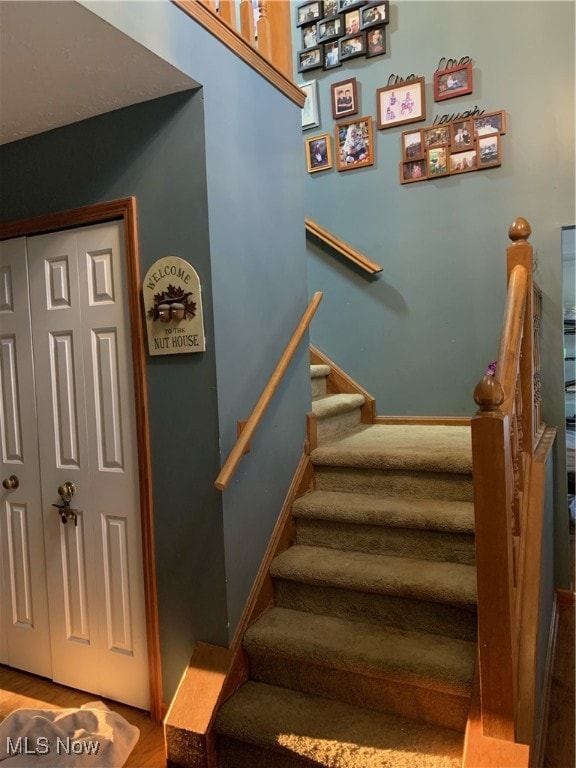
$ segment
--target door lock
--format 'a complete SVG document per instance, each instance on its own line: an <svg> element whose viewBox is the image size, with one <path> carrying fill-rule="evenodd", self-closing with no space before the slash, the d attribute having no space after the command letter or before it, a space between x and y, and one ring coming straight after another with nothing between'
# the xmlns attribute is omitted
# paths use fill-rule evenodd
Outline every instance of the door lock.
<svg viewBox="0 0 576 768"><path fill-rule="evenodd" d="M79 510L71 508L70 505L71 500L76 491L74 483L70 482L66 482L58 487L58 493L62 501L62 504L55 504L51 505L58 509L62 523L67 524L68 520L73 520L75 526L77 526L78 514Z"/></svg>

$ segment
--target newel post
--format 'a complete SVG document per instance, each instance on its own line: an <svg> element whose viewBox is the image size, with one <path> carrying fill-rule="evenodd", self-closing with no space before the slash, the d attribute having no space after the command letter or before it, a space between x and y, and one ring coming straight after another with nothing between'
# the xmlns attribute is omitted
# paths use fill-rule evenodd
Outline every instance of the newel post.
<svg viewBox="0 0 576 768"><path fill-rule="evenodd" d="M521 450L532 459L535 445L535 433L540 424L535 424L535 370L534 361L537 351L534 347L535 341L534 325L539 321L534 315L533 266L533 250L528 240L531 233L531 228L528 222L522 217L518 217L511 226L508 234L512 244L507 249L507 278L509 282L511 273L515 266L520 265L526 269L528 276L528 280L519 370L519 383L522 408L520 419L521 431Z"/></svg>
<svg viewBox="0 0 576 768"><path fill-rule="evenodd" d="M515 734L516 671L517 666L513 627L513 543L511 514L513 491L513 475L510 445L510 418L499 409L504 400L504 392L500 383L494 376L486 376L476 387L474 398L479 408L471 423L472 441L478 604L478 640L479 650L482 724L484 735L514 742Z"/></svg>

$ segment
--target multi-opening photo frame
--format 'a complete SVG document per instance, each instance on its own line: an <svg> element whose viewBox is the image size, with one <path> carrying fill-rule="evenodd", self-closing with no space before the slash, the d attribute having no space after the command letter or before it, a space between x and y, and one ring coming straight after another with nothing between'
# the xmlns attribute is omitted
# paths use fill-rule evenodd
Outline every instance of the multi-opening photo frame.
<svg viewBox="0 0 576 768"><path fill-rule="evenodd" d="M401 184L434 179L444 176L461 174L502 165L502 149L501 138L506 132L506 111L498 111L417 129L406 130L401 135L401 145L402 159L399 165L399 175Z"/></svg>

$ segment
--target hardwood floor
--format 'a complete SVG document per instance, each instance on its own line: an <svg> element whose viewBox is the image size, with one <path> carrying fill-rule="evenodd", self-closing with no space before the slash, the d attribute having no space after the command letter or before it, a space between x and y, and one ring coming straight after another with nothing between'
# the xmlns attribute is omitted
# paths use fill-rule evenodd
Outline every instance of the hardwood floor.
<svg viewBox="0 0 576 768"><path fill-rule="evenodd" d="M140 729L140 737L123 768L165 768L166 762L164 746L163 729L161 724L153 723L147 713L100 697L55 684L46 679L0 665L0 721L16 708L42 708L47 709L79 707L90 701L101 700L112 710L123 716L126 720Z"/></svg>

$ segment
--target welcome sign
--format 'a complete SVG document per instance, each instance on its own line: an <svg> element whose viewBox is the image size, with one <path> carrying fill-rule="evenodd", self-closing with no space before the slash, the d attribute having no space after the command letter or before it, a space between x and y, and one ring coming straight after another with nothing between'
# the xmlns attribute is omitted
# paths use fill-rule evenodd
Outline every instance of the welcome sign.
<svg viewBox="0 0 576 768"><path fill-rule="evenodd" d="M205 351L205 343L200 279L196 271L189 263L179 257L167 256L154 263L147 272L143 282L143 296L148 338L148 350L150 355L185 354Z"/></svg>

